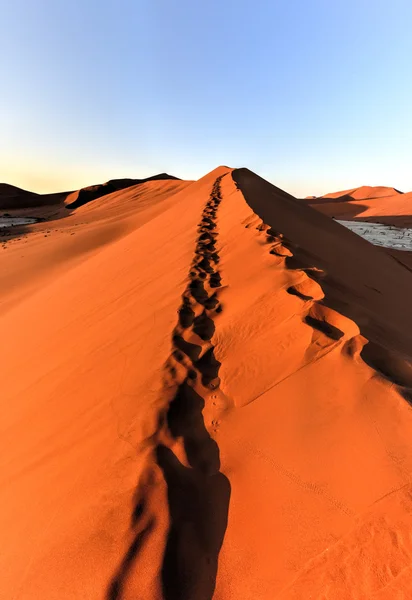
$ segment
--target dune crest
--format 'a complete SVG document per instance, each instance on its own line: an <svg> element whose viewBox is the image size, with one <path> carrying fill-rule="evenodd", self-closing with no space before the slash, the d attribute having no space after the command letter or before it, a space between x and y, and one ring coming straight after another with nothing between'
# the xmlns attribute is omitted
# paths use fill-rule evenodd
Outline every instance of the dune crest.
<svg viewBox="0 0 412 600"><path fill-rule="evenodd" d="M323 213L336 219L344 219L378 222L383 224L394 225L398 227L412 227L412 192L404 193L389 187L379 187L363 186L359 188L327 194L320 197L309 197L305 200L309 205Z"/></svg>
<svg viewBox="0 0 412 600"><path fill-rule="evenodd" d="M412 293L412 274L392 257L246 169L218 168L196 182L154 181L116 191L77 209L69 218L78 223L79 236L107 235L105 242L73 261L74 243L66 248L68 269L44 271L35 291L21 275L0 316L1 331L8 344L0 348L4 417L1 426L2 451L0 524L7 550L1 560L4 594L16 600L102 600L229 600L315 598L388 598L410 591L412 497L410 493L412 412L409 403L412 393L412 327L409 304ZM61 235L36 241L39 254L30 258L31 271L38 270L47 243L58 249ZM14 265L22 244L15 240L16 255L0 259Z"/></svg>
<svg viewBox="0 0 412 600"><path fill-rule="evenodd" d="M0 210L13 209L30 208L40 206L58 205L63 201L67 194L66 192L47 194L39 194L25 190L19 188L5 183L0 183Z"/></svg>
<svg viewBox="0 0 412 600"><path fill-rule="evenodd" d="M133 179L127 178L110 180L102 184L97 184L89 186L73 191L67 191L45 194L41 194L21 189L15 186L4 183L0 183L0 210L9 209L19 211L26 209L38 209L47 207L66 206L67 209L72 210L80 207L87 203L117 191L125 189L151 181L178 180L180 179L166 173L161 173L156 175L140 179Z"/></svg>
<svg viewBox="0 0 412 600"><path fill-rule="evenodd" d="M141 179L121 179L111 180L102 184L93 185L81 189L75 192L68 193L65 199L65 205L67 209L75 209L97 199L117 191L122 190L137 185L151 181L178 180L178 178L167 174L167 172L150 177Z"/></svg>
<svg viewBox="0 0 412 600"><path fill-rule="evenodd" d="M325 194L317 199L326 198L331 198L345 200L343 199L362 200L394 196L404 193L391 187L379 186L363 186L347 190Z"/></svg>

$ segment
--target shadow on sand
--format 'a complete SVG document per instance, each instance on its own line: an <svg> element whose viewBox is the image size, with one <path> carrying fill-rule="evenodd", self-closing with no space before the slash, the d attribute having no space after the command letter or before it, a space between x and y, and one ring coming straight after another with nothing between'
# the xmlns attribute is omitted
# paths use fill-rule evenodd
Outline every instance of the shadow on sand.
<svg viewBox="0 0 412 600"><path fill-rule="evenodd" d="M182 437L189 467L184 466L170 449L160 445L157 449L157 459L167 484L170 521L170 526L162 569L163 592L165 600L211 600L215 589L219 554L226 530L231 489L229 481L220 471L219 449L216 443L210 436L205 427L202 412L205 400L185 381L178 389L177 393L170 405L167 418L170 431L175 438Z"/></svg>
<svg viewBox="0 0 412 600"><path fill-rule="evenodd" d="M161 572L163 600L211 600L215 589L219 554L226 530L231 489L228 478L220 472L219 448L206 430L202 413L205 401L186 380L179 388L168 408L167 419L169 430L173 437L182 439L189 467L182 464L170 448L159 444L154 452L167 486L167 498L169 514L169 527ZM107 600L121 600L127 580L135 564L140 550L153 530L154 518L145 519L145 503L139 500L134 508L131 521L131 529L139 528L110 585L106 596Z"/></svg>

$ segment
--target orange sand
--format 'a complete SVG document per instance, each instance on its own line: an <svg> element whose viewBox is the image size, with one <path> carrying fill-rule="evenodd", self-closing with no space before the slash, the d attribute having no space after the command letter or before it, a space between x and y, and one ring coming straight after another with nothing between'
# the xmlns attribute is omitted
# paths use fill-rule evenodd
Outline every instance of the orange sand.
<svg viewBox="0 0 412 600"><path fill-rule="evenodd" d="M55 220L28 227L0 250L0 314L2 382L0 529L2 533L1 596L13 600L192 600L406 599L412 597L411 571L412 543L412 367L411 272L385 252L246 170L221 167L196 182L151 181L114 192L71 211L57 206Z"/></svg>
<svg viewBox="0 0 412 600"><path fill-rule="evenodd" d="M355 189L327 194L319 198L311 197L305 199L312 207L329 216L333 216L337 219L348 219L367 220L403 227L412 227L412 192L402 193L392 188L363 186Z"/></svg>

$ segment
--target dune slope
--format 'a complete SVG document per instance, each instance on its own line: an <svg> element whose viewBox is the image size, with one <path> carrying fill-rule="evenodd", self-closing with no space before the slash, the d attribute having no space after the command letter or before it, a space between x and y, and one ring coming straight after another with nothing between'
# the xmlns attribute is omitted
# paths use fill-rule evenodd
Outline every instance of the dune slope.
<svg viewBox="0 0 412 600"><path fill-rule="evenodd" d="M63 202L68 192L49 194L39 194L21 189L15 186L4 183L0 183L0 209L10 209L29 208L37 206L44 206L55 205Z"/></svg>
<svg viewBox="0 0 412 600"><path fill-rule="evenodd" d="M65 199L66 208L71 209L77 208L87 203L117 191L151 181L176 180L179 178L163 173L154 176L142 179L121 179L111 180L102 184L93 185L81 189L75 192L69 193Z"/></svg>
<svg viewBox="0 0 412 600"><path fill-rule="evenodd" d="M54 216L49 215L46 221L33 225L0 230L1 238L0 267L0 313L5 311L23 298L33 293L41 286L46 286L52 278L58 278L103 247L137 229L173 204L176 194L192 183L179 180L153 180L114 192L69 212L64 208Z"/></svg>
<svg viewBox="0 0 412 600"><path fill-rule="evenodd" d="M43 209L45 217L55 216L57 208L65 206L67 210L73 210L97 199L112 193L152 181L180 180L178 178L166 173L162 173L153 176L141 179L135 179L127 178L110 180L102 184L97 184L85 187L78 190L44 194L32 192L4 183L0 183L0 209L7 209L18 212L25 215L32 214L33 208L39 216L39 210Z"/></svg>
<svg viewBox="0 0 412 600"><path fill-rule="evenodd" d="M56 277L48 277L42 288L13 303L0 316L4 344L1 349L3 403L0 504L4 549L0 560L3 595L14 600L54 599L261 600L306 598L361 599L407 598L412 593L410 570L412 551L412 459L409 361L412 355L412 344L408 298L412 289L412 274L389 255L245 169L218 168L197 182L164 193L161 209L144 213L146 218L128 217L126 230ZM117 200L113 197L113 213L92 203L77 210L95 210L96 230L116 213Z"/></svg>
<svg viewBox="0 0 412 600"><path fill-rule="evenodd" d="M322 213L337 219L352 219L376 222L409 228L412 224L412 192L403 193L393 188L363 186L350 190L327 194L319 198L313 197L306 199L305 202Z"/></svg>
<svg viewBox="0 0 412 600"><path fill-rule="evenodd" d="M400 195L403 193L391 187L381 186L362 186L348 190L326 194L320 198L328 198L343 199L343 198L356 200L365 199L374 199L382 197L386 197Z"/></svg>

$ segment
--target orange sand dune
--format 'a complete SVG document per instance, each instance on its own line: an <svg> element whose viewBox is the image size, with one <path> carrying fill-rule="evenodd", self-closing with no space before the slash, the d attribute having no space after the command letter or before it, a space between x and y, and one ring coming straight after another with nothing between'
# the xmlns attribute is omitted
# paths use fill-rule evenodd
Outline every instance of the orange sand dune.
<svg viewBox="0 0 412 600"><path fill-rule="evenodd" d="M162 173L143 179L116 179L100 184L90 186L74 191L53 193L51 194L40 194L24 190L8 184L0 183L0 209L10 209L13 211L21 211L24 209L37 209L49 207L54 207L57 205L66 206L67 209L75 209L87 203L114 192L151 181L176 180L179 179L166 173ZM55 213L49 211L45 213L48 216L55 216ZM32 211L26 210L23 214L32 214Z"/></svg>
<svg viewBox="0 0 412 600"><path fill-rule="evenodd" d="M348 190L326 194L319 198L330 198L341 199L349 197L353 200L357 200L372 199L384 197L399 195L403 193L394 188L382 186L360 186L362 187L355 188Z"/></svg>
<svg viewBox="0 0 412 600"><path fill-rule="evenodd" d="M196 182L154 181L116 192L77 209L61 223L76 223L74 241L63 228L47 238L41 229L52 222L35 225L24 240L14 239L0 255L1 267L9 268L1 287L4 300L0 311L3 418L1 422L1 587L4 597L16 600L198 600L387 599L412 597L411 571L412 543L412 409L412 318L408 304L412 291L412 273L380 248L374 247L348 230L245 169L219 168ZM21 260L26 265L15 278L19 252L25 243L34 245ZM65 257L46 268L41 265L58 250ZM87 250L76 255L77 243L85 244L94 239Z"/></svg>
<svg viewBox="0 0 412 600"><path fill-rule="evenodd" d="M192 182L171 179L150 181L109 194L73 211L69 211L64 208L50 217L50 213L46 213L50 220L33 225L7 230L0 230L0 234L7 232L5 237L0 237L4 252L0 256L3 262L0 272L0 313L19 299L34 291L41 285L45 285L50 277L59 277L69 269L86 259L106 245L136 229L161 212L174 201L174 194L188 186Z"/></svg>
<svg viewBox="0 0 412 600"><path fill-rule="evenodd" d="M65 200L66 207L70 209L74 209L108 194L134 186L145 183L149 181L164 180L176 180L179 178L163 173L143 179L123 179L111 180L103 184L93 185L68 194Z"/></svg>
<svg viewBox="0 0 412 600"><path fill-rule="evenodd" d="M412 223L412 192L403 193L393 188L364 186L350 190L327 194L321 197L308 197L306 200L309 205L327 215L339 219L351 219L375 221L402 227L410 227Z"/></svg>

